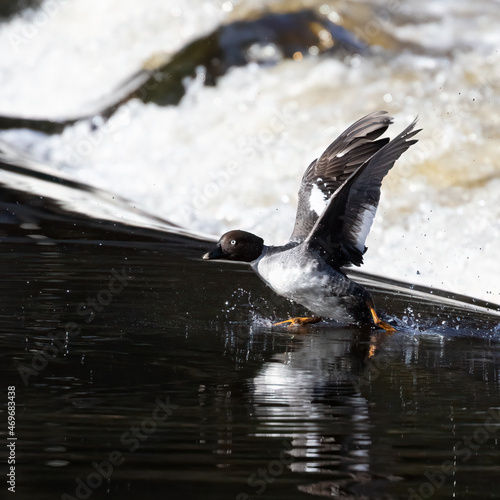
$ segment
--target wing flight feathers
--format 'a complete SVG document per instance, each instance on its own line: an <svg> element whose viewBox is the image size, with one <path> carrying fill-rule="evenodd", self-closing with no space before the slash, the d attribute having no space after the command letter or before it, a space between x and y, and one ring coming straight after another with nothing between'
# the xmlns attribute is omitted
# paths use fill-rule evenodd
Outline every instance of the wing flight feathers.
<svg viewBox="0 0 500 500"><path fill-rule="evenodd" d="M325 209L314 225L306 240L310 246L321 253L329 264L337 268L352 264L360 266L363 261L363 255L366 251L365 242L378 206L382 180L398 159L410 146L416 143L417 139L411 139L421 130L414 130L416 120L395 138L386 144L354 171L332 195Z"/></svg>
<svg viewBox="0 0 500 500"><path fill-rule="evenodd" d="M334 141L328 147L319 158L311 163L304 173L300 187L297 213L294 228L291 237L291 241L302 241L309 235L324 207L333 194L359 167L365 163L386 145L390 139L378 139L387 129L393 120L385 111L378 111L362 118L349 127ZM324 206L319 210L314 210L313 197L321 196Z"/></svg>

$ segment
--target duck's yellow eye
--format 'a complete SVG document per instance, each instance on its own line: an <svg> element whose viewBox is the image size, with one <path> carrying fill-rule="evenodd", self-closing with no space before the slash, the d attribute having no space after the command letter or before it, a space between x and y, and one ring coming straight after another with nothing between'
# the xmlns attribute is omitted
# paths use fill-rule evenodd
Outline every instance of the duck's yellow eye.
<svg viewBox="0 0 500 500"><path fill-rule="evenodd" d="M231 240L230 244L233 245L237 244L236 243L236 240Z"/></svg>

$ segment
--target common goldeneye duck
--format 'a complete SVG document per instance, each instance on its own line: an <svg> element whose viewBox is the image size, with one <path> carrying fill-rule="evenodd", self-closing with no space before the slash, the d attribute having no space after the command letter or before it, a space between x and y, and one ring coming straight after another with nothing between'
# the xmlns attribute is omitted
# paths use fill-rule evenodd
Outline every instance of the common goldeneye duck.
<svg viewBox="0 0 500 500"><path fill-rule="evenodd" d="M362 117L339 136L306 170L303 176L298 196L298 206L294 229L288 243L282 246L265 246L263 239L251 233L233 229L222 236L214 249L204 255L203 259L222 259L248 262L263 281L277 293L303 305L316 315L333 319L345 323L371 323L388 331L394 331L393 327L381 320L377 315L372 297L366 289L346 276L344 268L352 265L361 266L366 249L365 242L378 206L382 180L403 152L418 141L413 138L420 130L414 130L416 120L394 139L379 138L394 120L384 110ZM320 321L319 317L293 318L279 323L302 324ZM322 207L318 209L318 202L322 202Z"/></svg>

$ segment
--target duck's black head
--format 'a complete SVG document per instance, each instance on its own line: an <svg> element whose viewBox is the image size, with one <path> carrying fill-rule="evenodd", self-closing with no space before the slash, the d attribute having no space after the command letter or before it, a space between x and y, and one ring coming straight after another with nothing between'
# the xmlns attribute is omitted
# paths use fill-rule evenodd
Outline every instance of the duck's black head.
<svg viewBox="0 0 500 500"><path fill-rule="evenodd" d="M250 262L258 258L263 251L264 243L263 239L251 233L239 230L233 230L222 235L216 247L202 257L205 259L222 259L236 261Z"/></svg>

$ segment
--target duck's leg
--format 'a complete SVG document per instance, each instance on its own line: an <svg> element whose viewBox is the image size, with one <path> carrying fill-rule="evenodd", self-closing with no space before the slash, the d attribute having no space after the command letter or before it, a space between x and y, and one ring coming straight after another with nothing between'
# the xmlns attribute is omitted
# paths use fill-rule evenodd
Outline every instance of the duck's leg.
<svg viewBox="0 0 500 500"><path fill-rule="evenodd" d="M313 323L316 323L322 320L321 319L320 317L295 317L281 322L275 323L274 322L273 326L281 325L289 323L289 325L287 326L302 325Z"/></svg>
<svg viewBox="0 0 500 500"><path fill-rule="evenodd" d="M374 324L378 327L384 329L386 332L391 333L397 330L392 326L379 318L375 310L374 305L371 301L368 301L367 304L368 307L372 316Z"/></svg>

